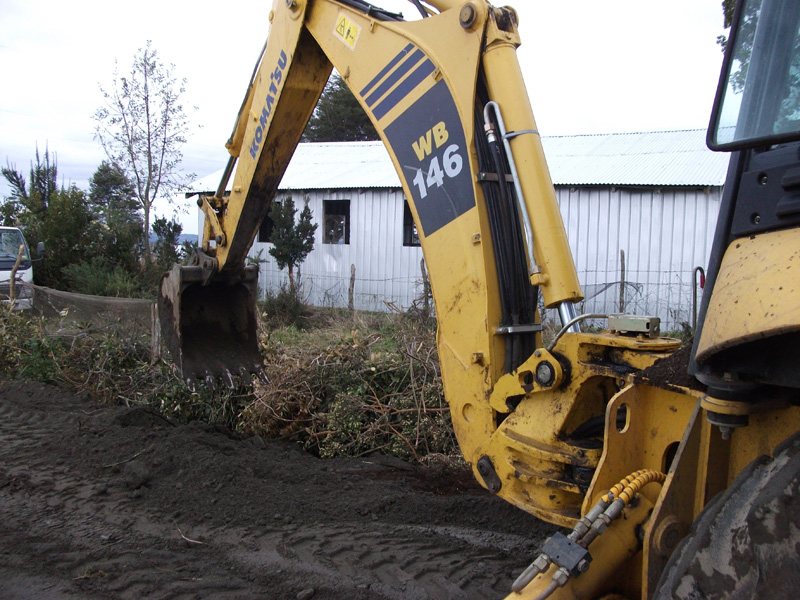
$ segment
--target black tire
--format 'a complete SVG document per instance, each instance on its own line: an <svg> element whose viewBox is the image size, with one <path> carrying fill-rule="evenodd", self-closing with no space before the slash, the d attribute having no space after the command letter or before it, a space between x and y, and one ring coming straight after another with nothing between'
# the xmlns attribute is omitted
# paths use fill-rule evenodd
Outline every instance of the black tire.
<svg viewBox="0 0 800 600"><path fill-rule="evenodd" d="M763 455L751 463L737 478L731 486L709 503L693 525L691 532L676 549L667 565L656 589L654 600L751 600L800 598L800 434L796 434L776 448L773 459Z"/></svg>

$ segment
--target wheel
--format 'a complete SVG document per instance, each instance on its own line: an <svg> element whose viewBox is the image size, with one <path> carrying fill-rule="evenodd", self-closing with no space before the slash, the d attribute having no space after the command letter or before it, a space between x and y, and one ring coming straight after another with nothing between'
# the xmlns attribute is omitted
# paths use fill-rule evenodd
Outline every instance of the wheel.
<svg viewBox="0 0 800 600"><path fill-rule="evenodd" d="M691 532L676 549L667 565L656 589L654 600L717 600L783 599L800 597L800 434L796 434L777 447L773 458L763 456L755 460L739 475L731 486L708 504L694 524Z"/></svg>

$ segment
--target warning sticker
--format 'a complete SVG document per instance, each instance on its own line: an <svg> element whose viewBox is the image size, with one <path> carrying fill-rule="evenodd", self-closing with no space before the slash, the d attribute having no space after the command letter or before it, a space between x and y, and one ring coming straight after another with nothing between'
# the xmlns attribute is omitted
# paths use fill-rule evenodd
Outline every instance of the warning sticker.
<svg viewBox="0 0 800 600"><path fill-rule="evenodd" d="M339 13L334 30L334 34L348 46L352 50L354 50L361 30L361 27L343 13Z"/></svg>

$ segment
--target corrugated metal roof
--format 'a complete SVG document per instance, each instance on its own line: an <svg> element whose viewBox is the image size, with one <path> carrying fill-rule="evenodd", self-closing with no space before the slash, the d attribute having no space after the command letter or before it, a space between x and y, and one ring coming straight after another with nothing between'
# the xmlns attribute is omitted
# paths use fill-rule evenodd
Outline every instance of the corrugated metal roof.
<svg viewBox="0 0 800 600"><path fill-rule="evenodd" d="M729 156L724 153L711 152L705 145L705 129L679 131L544 137L543 144L553 182L558 185L705 186L721 186L724 182ZM393 188L400 187L399 180L382 142L360 142L303 143L298 146L278 189L285 190ZM194 192L216 190L222 174L222 170L196 181L191 188Z"/></svg>
<svg viewBox="0 0 800 600"><path fill-rule="evenodd" d="M554 184L566 185L624 185L647 186L721 186L724 182L729 159L729 154L712 152L705 145L705 130L694 130L551 137L543 137L543 145Z"/></svg>
<svg viewBox="0 0 800 600"><path fill-rule="evenodd" d="M340 189L383 188L400 188L400 181L382 141L372 142L345 142L303 143L299 144L281 181L278 189L285 190ZM216 190L223 173L222 169L197 181L191 186L193 191L207 191Z"/></svg>

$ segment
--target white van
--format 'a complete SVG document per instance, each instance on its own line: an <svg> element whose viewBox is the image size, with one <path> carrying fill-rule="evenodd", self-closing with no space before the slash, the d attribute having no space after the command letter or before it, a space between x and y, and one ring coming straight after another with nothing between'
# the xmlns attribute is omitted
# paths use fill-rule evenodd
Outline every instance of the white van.
<svg viewBox="0 0 800 600"><path fill-rule="evenodd" d="M9 302L11 272L17 259L20 246L23 247L21 261L16 272L15 301L15 308L21 310L32 308L33 290L31 286L26 284L31 284L33 280L33 274L32 263L29 249L21 230L15 227L0 227L0 297L6 306Z"/></svg>

